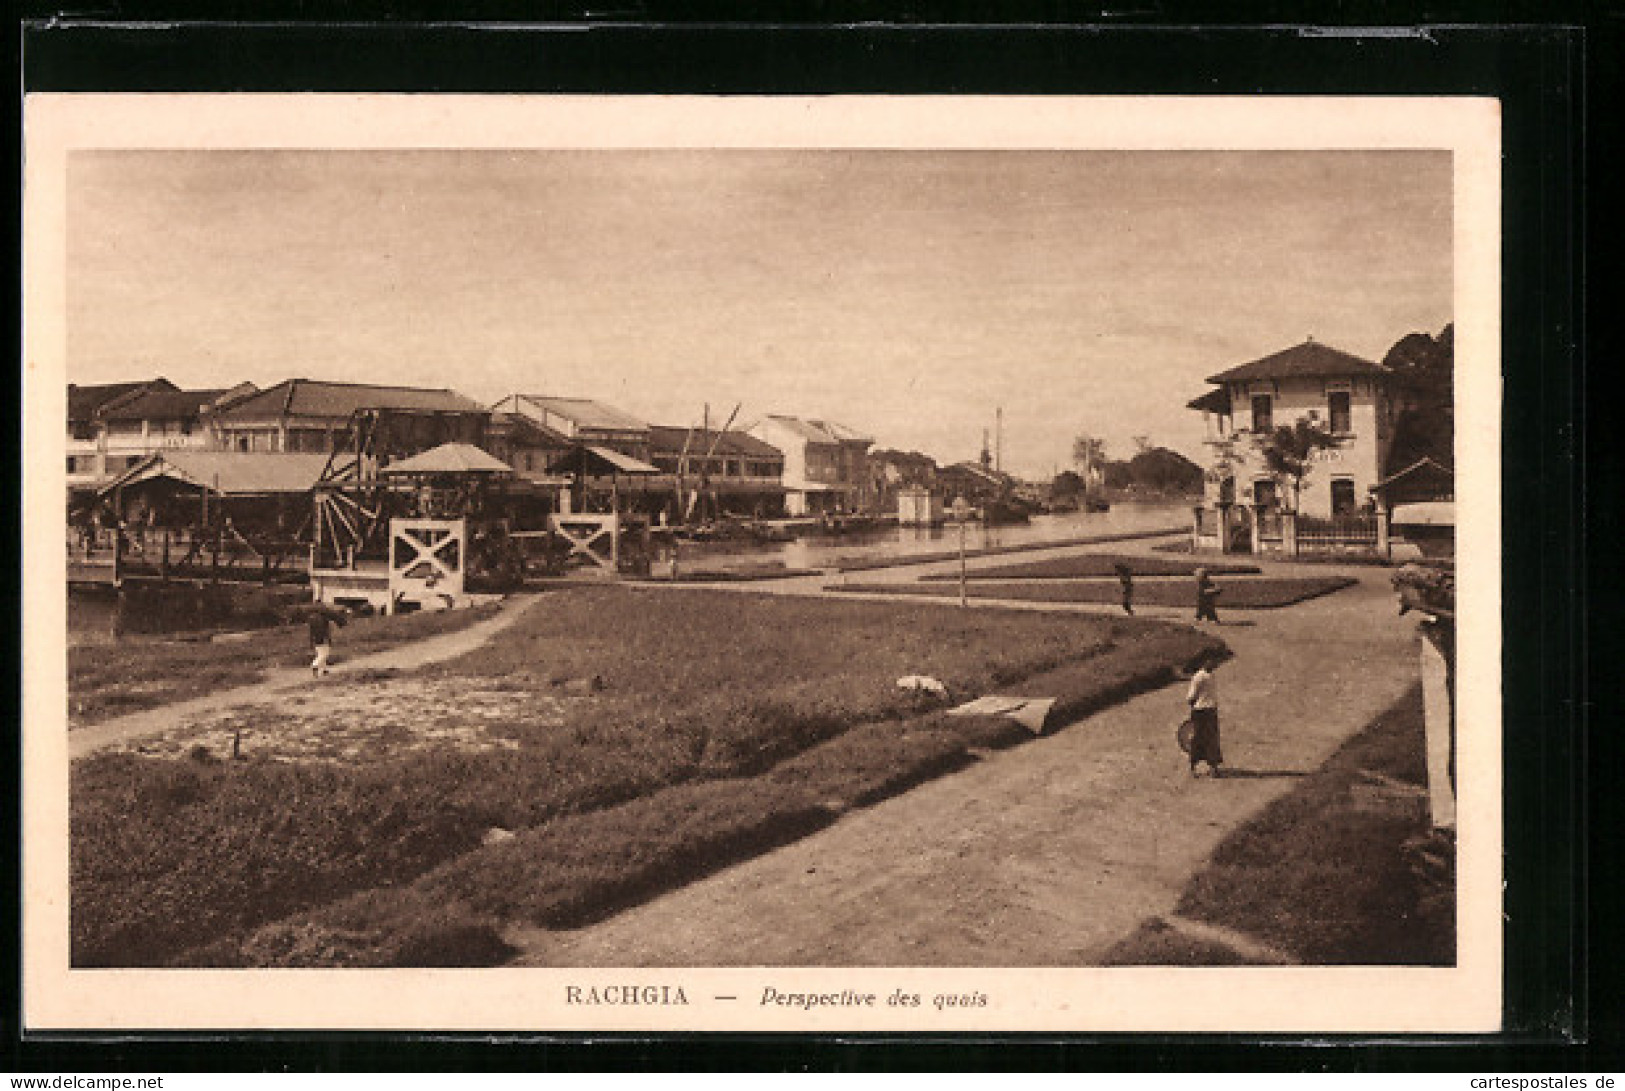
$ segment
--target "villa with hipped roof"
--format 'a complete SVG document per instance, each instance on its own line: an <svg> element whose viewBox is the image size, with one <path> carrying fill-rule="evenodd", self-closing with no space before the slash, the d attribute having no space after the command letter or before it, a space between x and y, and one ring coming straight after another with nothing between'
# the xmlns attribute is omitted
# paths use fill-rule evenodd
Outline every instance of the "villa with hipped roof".
<svg viewBox="0 0 1625 1091"><path fill-rule="evenodd" d="M1276 428L1302 420L1314 421L1335 436L1336 446L1315 453L1296 500L1298 513L1311 519L1329 520L1375 510L1374 488L1386 477L1396 420L1406 403L1405 390L1390 368L1310 339L1302 343L1207 377L1214 388L1186 405L1203 414L1209 455L1203 504L1198 510L1197 540L1233 548L1252 520L1277 514L1292 503L1266 462L1262 449Z"/></svg>

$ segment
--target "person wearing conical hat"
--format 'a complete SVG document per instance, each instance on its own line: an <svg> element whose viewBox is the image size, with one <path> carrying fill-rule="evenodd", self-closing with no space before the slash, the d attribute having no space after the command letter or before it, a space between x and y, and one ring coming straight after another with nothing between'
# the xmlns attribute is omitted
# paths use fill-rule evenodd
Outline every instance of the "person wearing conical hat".
<svg viewBox="0 0 1625 1091"><path fill-rule="evenodd" d="M1222 775L1223 756L1221 751L1217 688L1211 671L1218 665L1219 655L1209 651L1198 660L1197 669L1191 678L1187 694L1192 730L1189 753L1191 777L1199 776L1199 765L1204 762L1208 764L1212 777L1217 778Z"/></svg>

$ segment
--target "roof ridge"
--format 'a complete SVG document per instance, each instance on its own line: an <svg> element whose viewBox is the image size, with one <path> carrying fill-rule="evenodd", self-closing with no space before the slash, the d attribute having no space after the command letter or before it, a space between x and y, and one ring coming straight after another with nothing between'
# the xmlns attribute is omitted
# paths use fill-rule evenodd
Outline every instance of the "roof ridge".
<svg viewBox="0 0 1625 1091"><path fill-rule="evenodd" d="M426 387L397 383L373 383L343 380L300 378L283 380L289 383L301 383L373 389L393 389L440 393L459 393L452 387Z"/></svg>

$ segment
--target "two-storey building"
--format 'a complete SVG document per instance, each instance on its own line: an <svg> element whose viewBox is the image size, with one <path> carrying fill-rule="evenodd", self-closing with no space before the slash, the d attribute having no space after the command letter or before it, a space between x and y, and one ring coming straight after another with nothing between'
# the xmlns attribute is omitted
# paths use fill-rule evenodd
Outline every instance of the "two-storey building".
<svg viewBox="0 0 1625 1091"><path fill-rule="evenodd" d="M206 449L212 445L210 425L215 413L258 391L251 382L227 389L181 390L162 377L149 381L68 388L67 482L70 489L96 489L152 454L175 449Z"/></svg>
<svg viewBox="0 0 1625 1091"><path fill-rule="evenodd" d="M838 423L779 415L768 415L748 429L749 434L782 452L786 513L792 516L858 511L871 503L873 490L865 457L874 440Z"/></svg>
<svg viewBox="0 0 1625 1091"><path fill-rule="evenodd" d="M1355 514L1371 505L1373 489L1385 476L1397 418L1404 406L1404 389L1387 367L1311 340L1208 377L1216 387L1187 405L1203 413L1209 454L1203 503L1198 513L1198 538L1223 539L1229 545L1243 520L1295 506L1297 514L1322 521ZM1334 446L1315 452L1295 496L1289 495L1267 464L1263 450L1276 429L1300 420L1315 421L1335 438Z"/></svg>
<svg viewBox="0 0 1625 1091"><path fill-rule="evenodd" d="M328 453L356 441L350 430L363 422L370 432L365 441L370 455L382 461L415 454L447 442L481 445L491 412L470 399L451 390L290 379L228 405L213 414L211 426L216 446L224 450L254 453Z"/></svg>

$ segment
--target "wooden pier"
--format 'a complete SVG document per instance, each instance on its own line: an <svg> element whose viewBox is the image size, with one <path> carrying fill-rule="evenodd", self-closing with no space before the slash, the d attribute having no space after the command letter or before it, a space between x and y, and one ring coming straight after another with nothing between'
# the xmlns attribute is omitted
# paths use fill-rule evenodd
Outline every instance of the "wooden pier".
<svg viewBox="0 0 1625 1091"><path fill-rule="evenodd" d="M131 581L164 582L266 584L304 582L308 577L304 565L308 548L298 541L252 543L223 529L209 537L180 531L150 530L122 534L105 528L90 535L70 535L67 554L67 578L69 585L115 587Z"/></svg>

